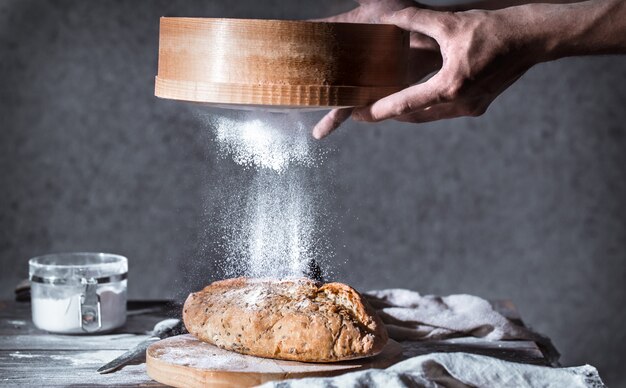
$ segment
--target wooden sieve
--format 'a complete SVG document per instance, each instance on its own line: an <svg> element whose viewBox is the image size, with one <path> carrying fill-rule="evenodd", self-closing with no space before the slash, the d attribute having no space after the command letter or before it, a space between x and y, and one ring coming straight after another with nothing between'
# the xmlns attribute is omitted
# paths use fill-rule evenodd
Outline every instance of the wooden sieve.
<svg viewBox="0 0 626 388"><path fill-rule="evenodd" d="M162 98L233 107L250 106L289 108L322 108L360 106L368 104L403 88L409 47L409 34L393 25L270 20L208 18L178 18L162 17L160 23L158 74L155 81L155 95Z"/></svg>

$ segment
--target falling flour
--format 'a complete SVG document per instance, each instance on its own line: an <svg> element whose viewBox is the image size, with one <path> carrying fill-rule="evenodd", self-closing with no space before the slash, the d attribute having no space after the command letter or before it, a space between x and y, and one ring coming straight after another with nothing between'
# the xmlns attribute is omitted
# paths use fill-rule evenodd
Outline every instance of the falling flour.
<svg viewBox="0 0 626 388"><path fill-rule="evenodd" d="M221 117L215 119L214 126L216 130L216 139L222 153L230 155L236 163L242 166L269 169L278 173L284 172L291 165L298 164L312 167L319 157L314 151L306 134L306 128L302 122L289 115L272 113L246 113L244 119Z"/></svg>
<svg viewBox="0 0 626 388"><path fill-rule="evenodd" d="M248 181L236 201L231 201L222 213L225 228L221 243L222 249L226 257L225 275L230 276L244 275L254 277L266 277L281 278L308 275L320 270L319 265L332 254L322 233L323 223L329 218L324 215L320 205L320 190L311 179L314 169L323 163L325 152L311 140L308 127L297 115L260 112L243 112L234 117L214 116L210 118L219 154L225 158L230 158L247 172Z"/></svg>

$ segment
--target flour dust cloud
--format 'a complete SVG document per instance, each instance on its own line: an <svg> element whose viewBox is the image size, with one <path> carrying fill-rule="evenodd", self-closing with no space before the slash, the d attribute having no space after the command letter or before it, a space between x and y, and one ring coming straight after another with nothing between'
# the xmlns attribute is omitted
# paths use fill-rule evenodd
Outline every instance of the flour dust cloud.
<svg viewBox="0 0 626 388"><path fill-rule="evenodd" d="M326 268L333 251L324 234L331 219L323 210L324 185L319 182L319 173L327 151L309 136L311 125L305 123L300 115L292 114L251 111L247 112L229 112L222 115L206 115L205 119L213 131L213 137L221 162L234 161L233 173L241 175L244 182L234 188L235 192L220 211L222 231L219 243L225 261L222 269L225 276L280 277L314 275L322 266Z"/></svg>

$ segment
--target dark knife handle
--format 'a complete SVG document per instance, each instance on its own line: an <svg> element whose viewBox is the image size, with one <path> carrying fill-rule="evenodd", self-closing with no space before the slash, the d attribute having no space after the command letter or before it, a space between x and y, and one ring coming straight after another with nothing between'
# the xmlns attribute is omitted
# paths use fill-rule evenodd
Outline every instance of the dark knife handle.
<svg viewBox="0 0 626 388"><path fill-rule="evenodd" d="M145 362L145 354L148 347L153 343L161 339L157 337L152 337L148 339L141 342L133 348L129 350L113 360L99 368L97 371L102 374L113 372L124 366L136 361Z"/></svg>

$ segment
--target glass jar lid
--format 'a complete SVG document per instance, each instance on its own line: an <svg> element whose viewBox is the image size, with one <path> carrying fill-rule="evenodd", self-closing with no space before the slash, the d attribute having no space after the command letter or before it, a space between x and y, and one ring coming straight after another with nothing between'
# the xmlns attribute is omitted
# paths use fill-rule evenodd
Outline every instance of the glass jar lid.
<svg viewBox="0 0 626 388"><path fill-rule="evenodd" d="M74 253L63 253L51 254L35 257L29 260L29 277L32 282L60 285L70 285L83 284L87 281L100 284L120 281L126 279L128 268L127 258L120 255L105 253L76 252Z"/></svg>

